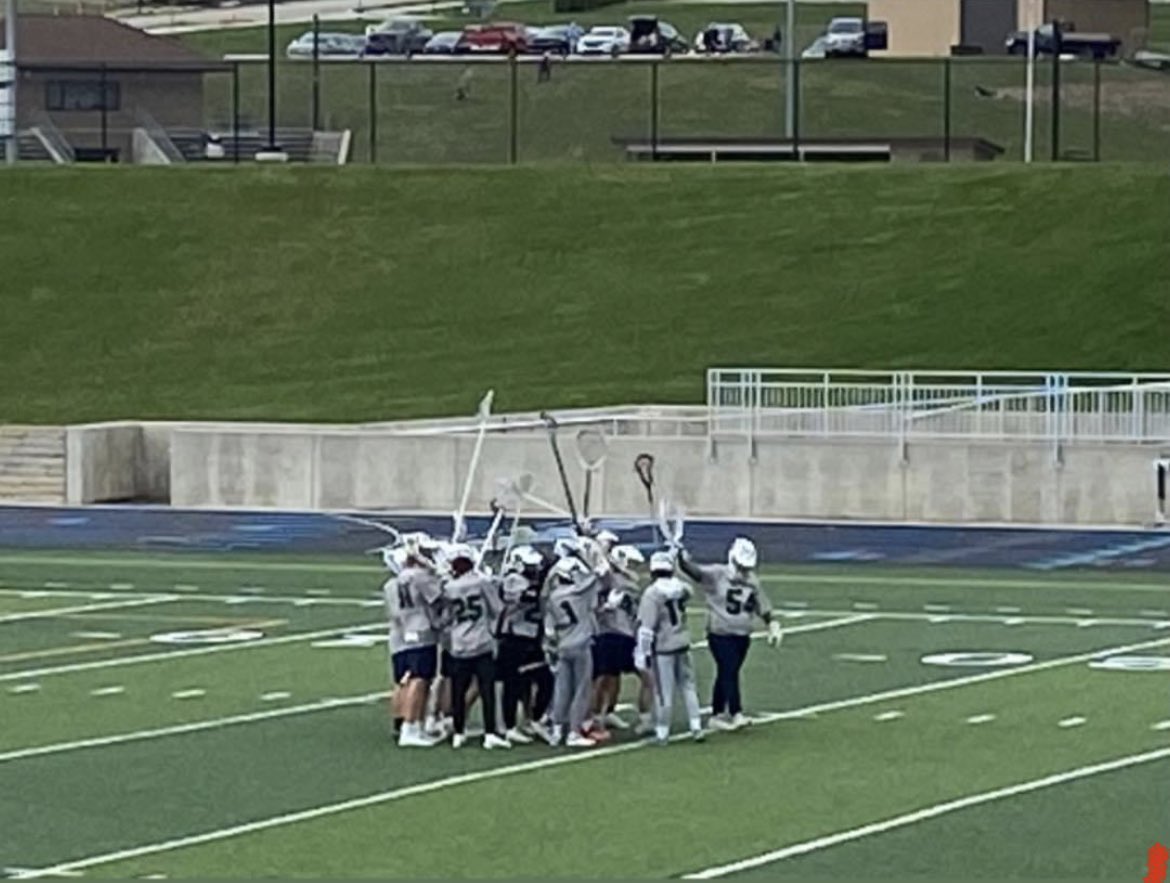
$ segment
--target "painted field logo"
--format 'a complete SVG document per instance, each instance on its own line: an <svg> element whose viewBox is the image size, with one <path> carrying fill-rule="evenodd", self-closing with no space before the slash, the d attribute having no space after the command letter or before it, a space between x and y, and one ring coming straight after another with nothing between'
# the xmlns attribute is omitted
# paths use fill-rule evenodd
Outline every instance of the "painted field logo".
<svg viewBox="0 0 1170 883"><path fill-rule="evenodd" d="M1167 877L1167 866L1170 859L1170 851L1162 843L1156 843L1149 849L1147 861L1147 873L1143 883L1166 883Z"/></svg>

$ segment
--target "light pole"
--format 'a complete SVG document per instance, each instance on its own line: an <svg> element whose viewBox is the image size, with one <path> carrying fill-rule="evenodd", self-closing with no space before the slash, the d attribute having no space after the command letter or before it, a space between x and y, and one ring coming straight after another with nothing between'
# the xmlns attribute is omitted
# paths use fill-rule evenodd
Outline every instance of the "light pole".
<svg viewBox="0 0 1170 883"><path fill-rule="evenodd" d="M796 111L795 38L796 17L795 10L795 0L786 0L786 25L783 43L786 49L786 108L785 121L787 138L791 139L795 137L796 123L795 117Z"/></svg>
<svg viewBox="0 0 1170 883"><path fill-rule="evenodd" d="M0 129L5 135L5 160L8 165L15 165L18 157L18 131L16 45L16 27L17 5L16 0L6 0L5 17L5 51L0 57L0 88L4 88L6 100L3 109L3 118L0 118Z"/></svg>
<svg viewBox="0 0 1170 883"><path fill-rule="evenodd" d="M268 124L267 143L256 155L256 160L262 162L286 162L289 158L276 142L276 49L275 0L268 0L268 24L267 28L268 46Z"/></svg>

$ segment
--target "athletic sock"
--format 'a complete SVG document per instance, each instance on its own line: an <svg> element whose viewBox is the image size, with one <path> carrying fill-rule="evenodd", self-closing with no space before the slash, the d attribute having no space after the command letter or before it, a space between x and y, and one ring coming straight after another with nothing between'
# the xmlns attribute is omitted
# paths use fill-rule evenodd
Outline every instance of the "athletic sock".
<svg viewBox="0 0 1170 883"><path fill-rule="evenodd" d="M656 735L659 740L666 740L669 735L669 727L666 725L657 725L655 728Z"/></svg>
<svg viewBox="0 0 1170 883"><path fill-rule="evenodd" d="M696 732L702 730L701 718L696 717L690 719L689 724L691 732Z"/></svg>

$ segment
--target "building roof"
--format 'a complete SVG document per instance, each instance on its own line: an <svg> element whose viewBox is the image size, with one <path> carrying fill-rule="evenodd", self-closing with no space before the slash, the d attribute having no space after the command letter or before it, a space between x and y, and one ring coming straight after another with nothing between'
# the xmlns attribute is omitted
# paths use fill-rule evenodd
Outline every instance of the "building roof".
<svg viewBox="0 0 1170 883"><path fill-rule="evenodd" d="M17 17L17 63L30 65L73 64L105 64L121 66L140 65L157 68L162 66L193 67L207 66L210 59L171 37L155 36L108 18L91 15L51 15L22 13Z"/></svg>

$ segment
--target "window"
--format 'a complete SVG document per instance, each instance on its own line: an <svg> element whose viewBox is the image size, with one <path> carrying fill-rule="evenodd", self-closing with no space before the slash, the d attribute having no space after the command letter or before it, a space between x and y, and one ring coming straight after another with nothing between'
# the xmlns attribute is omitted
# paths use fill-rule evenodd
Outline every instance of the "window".
<svg viewBox="0 0 1170 883"><path fill-rule="evenodd" d="M46 108L50 111L117 111L120 106L120 91L118 82L104 82L104 102L103 100L103 83L99 80L71 80L69 81L49 81L46 86Z"/></svg>

